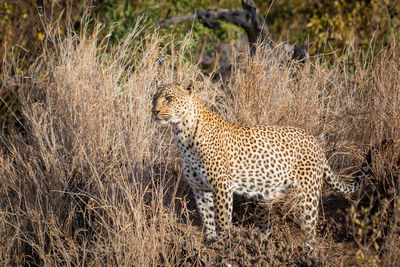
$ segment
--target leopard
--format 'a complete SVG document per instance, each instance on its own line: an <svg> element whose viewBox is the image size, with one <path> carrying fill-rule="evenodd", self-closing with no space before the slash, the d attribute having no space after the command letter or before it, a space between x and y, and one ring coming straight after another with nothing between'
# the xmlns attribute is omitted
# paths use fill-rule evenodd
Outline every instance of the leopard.
<svg viewBox="0 0 400 267"><path fill-rule="evenodd" d="M315 237L323 180L334 189L344 194L349 194L357 191L366 176L362 174L349 181L344 181L331 170L322 147L314 136L308 134L306 130L297 127L272 125L244 125L227 121L218 114L207 107L197 95L193 81L180 83L174 82L158 86L152 100L152 115L159 124L172 124L174 136L178 144L182 160L183 175L193 193L197 208L201 216L206 240L216 240L217 237L230 231L233 207L233 194L243 195L248 198L266 202L285 196L288 191L294 189L299 200L299 207L302 230L305 234L305 239L313 243ZM260 218L259 222L265 222L264 218ZM257 213L264 211L260 208Z"/></svg>

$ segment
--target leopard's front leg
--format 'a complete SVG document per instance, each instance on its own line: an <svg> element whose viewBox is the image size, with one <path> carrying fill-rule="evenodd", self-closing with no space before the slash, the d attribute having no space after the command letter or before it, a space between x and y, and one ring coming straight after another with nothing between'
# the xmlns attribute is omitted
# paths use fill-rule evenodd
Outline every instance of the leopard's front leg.
<svg viewBox="0 0 400 267"><path fill-rule="evenodd" d="M216 183L213 187L213 191L211 192L204 191L193 189L197 206L202 218L205 230L206 238L208 240L214 240L217 236L217 228L219 233L228 233L231 223L233 203L233 193L231 189L230 184L226 182Z"/></svg>
<svg viewBox="0 0 400 267"><path fill-rule="evenodd" d="M214 203L216 211L215 212L218 230L221 233L228 233L231 223L233 204L233 193L230 182L227 178L222 180L217 180L213 185L213 191Z"/></svg>
<svg viewBox="0 0 400 267"><path fill-rule="evenodd" d="M208 192L199 190L192 189L195 197L197 207L202 218L203 223L204 227L206 240L214 240L217 236L216 226L215 221L215 211L213 195L212 191Z"/></svg>
<svg viewBox="0 0 400 267"><path fill-rule="evenodd" d="M194 169L191 164L187 161L183 161L184 176L189 184L194 194L196 205L201 217L205 232L205 238L209 241L213 240L217 237L217 233L215 219L215 213L214 198L211 185L206 182L201 176L201 172L198 167Z"/></svg>

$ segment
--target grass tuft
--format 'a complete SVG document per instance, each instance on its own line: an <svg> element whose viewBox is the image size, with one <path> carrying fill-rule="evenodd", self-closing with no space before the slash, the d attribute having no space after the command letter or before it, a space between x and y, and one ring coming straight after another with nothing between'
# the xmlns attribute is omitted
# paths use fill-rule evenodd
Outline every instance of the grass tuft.
<svg viewBox="0 0 400 267"><path fill-rule="evenodd" d="M0 136L0 245L1 264L7 266L31 264L47 266L106 265L131 266L165 265L258 264L281 265L320 264L324 265L371 264L393 265L399 261L399 220L400 210L398 160L400 156L400 59L397 42L369 61L356 56L357 51L351 51L327 66L321 57L307 62L303 68L297 68L274 56L275 51L260 51L252 58L244 55L225 84L214 84L206 77L199 75L200 70L185 59L193 42L189 37L180 41L180 48L173 43L167 43L159 33L134 28L118 46L109 46L107 39L100 40L101 27L95 26L93 31L67 32L64 39L56 36L57 29L48 29L42 56L30 68L29 75L21 77L14 71L19 65L5 60L1 79L3 88L23 88L18 94L21 115L18 123L7 128L9 132ZM389 149L373 149L371 167L374 174L366 183L360 193L351 200L335 195L324 195L315 256L311 259L303 253L295 218L290 218L286 211L272 206L271 234L268 238L259 234L252 224L235 224L231 239L221 240L209 248L204 246L199 220L190 191L182 178L179 155L172 138L171 128L158 126L151 117L151 99L157 82L186 81L197 78L195 85L201 98L213 109L229 120L247 124L276 124L302 127L320 138L334 169L344 175L350 175L360 166L367 151L387 138L393 141Z"/></svg>

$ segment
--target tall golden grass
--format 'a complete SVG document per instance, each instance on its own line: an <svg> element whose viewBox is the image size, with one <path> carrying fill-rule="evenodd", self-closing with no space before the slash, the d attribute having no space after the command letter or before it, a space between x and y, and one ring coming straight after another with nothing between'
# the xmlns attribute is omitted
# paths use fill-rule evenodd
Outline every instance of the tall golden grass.
<svg viewBox="0 0 400 267"><path fill-rule="evenodd" d="M367 61L356 51L350 51L332 65L325 64L322 58L314 58L298 69L272 55L275 51L259 51L253 58L246 57L235 66L230 78L224 85L213 83L186 59L192 45L190 37L175 43L165 43L161 33L148 31L137 34L143 29L135 28L118 46L110 47L106 39L99 40L100 27L95 26L93 31L71 32L61 39L49 29L43 53L31 67L29 76L21 77L13 71L19 64L3 61L2 86L17 89L22 111L16 126L1 136L0 157L0 251L1 265L10 266L20 265L117 266L240 264L299 264L303 257L297 253L297 239L289 233L276 228L270 239L261 238L253 227L239 225L231 240L223 240L214 247L204 247L201 231L187 185L182 180L179 155L172 138L171 128L158 126L151 117L151 98L158 82L186 81L194 78L197 92L209 106L230 120L248 124L276 124L303 127L320 138L334 169L346 175L358 169L367 150L385 138L394 140L393 153L374 152L375 179L365 182L388 185L394 193L382 200L387 201L388 228L371 220L367 227L355 222L361 216L356 207L345 228L355 237L346 243L335 242L328 230L320 233L321 241L317 249L320 253L314 260L324 265L355 261L359 263L393 264L399 257L399 182L391 168L399 157L400 119L400 57L396 43ZM367 229L382 229L382 235L369 242ZM363 197L361 192L354 203Z"/></svg>

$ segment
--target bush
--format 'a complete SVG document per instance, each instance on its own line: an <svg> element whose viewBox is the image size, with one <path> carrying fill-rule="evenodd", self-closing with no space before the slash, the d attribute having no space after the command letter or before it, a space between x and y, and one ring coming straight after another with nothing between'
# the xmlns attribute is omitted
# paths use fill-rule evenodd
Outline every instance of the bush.
<svg viewBox="0 0 400 267"><path fill-rule="evenodd" d="M370 43L373 39L378 40L379 44L377 51L390 43L390 39L393 34L398 37L400 22L398 15L400 11L400 3L397 1L377 0L373 1L365 0L351 1L346 0L328 1L313 0L301 1L257 1L261 11L266 17L266 22L277 39L286 35L290 42L305 43L312 43L313 50L311 54L322 53L329 53L336 50L341 51L346 47L350 46L356 49L360 48L371 49Z"/></svg>

